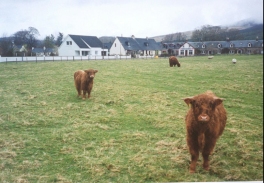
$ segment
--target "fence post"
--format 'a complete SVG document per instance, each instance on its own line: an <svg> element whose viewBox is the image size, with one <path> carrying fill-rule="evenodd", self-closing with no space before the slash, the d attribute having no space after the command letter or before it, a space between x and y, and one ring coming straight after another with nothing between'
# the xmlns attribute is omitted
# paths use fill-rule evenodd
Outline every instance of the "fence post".
<svg viewBox="0 0 264 183"><path fill-rule="evenodd" d="M7 63L7 57L6 59L6 65Z"/></svg>

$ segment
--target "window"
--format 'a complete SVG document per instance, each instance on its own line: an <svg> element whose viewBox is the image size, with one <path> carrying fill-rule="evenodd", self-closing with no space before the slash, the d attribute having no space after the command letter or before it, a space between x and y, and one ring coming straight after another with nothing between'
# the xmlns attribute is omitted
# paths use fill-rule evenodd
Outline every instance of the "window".
<svg viewBox="0 0 264 183"><path fill-rule="evenodd" d="M230 50L229 52L230 54L234 54L234 50Z"/></svg>
<svg viewBox="0 0 264 183"><path fill-rule="evenodd" d="M232 44L231 42L230 47L234 47L233 42Z"/></svg>
<svg viewBox="0 0 264 183"><path fill-rule="evenodd" d="M223 46L220 44L218 44L218 48L221 48Z"/></svg>
<svg viewBox="0 0 264 183"><path fill-rule="evenodd" d="M66 41L67 46L68 45L72 45L72 41Z"/></svg>
<svg viewBox="0 0 264 183"><path fill-rule="evenodd" d="M88 51L82 51L82 56L86 56L90 53Z"/></svg>
<svg viewBox="0 0 264 183"><path fill-rule="evenodd" d="M202 48L205 48L205 44L204 45L203 43Z"/></svg>
<svg viewBox="0 0 264 183"><path fill-rule="evenodd" d="M193 50L189 50L189 55L193 55Z"/></svg>
<svg viewBox="0 0 264 183"><path fill-rule="evenodd" d="M184 50L181 50L180 53L182 55L184 55Z"/></svg>
<svg viewBox="0 0 264 183"><path fill-rule="evenodd" d="M248 47L251 47L253 45L250 43L248 43Z"/></svg>

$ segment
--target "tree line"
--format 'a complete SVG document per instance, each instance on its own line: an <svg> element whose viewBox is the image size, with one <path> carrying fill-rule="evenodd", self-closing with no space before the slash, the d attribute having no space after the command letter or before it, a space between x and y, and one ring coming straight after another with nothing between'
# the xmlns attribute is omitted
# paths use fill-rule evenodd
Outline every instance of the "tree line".
<svg viewBox="0 0 264 183"><path fill-rule="evenodd" d="M190 41L196 42L205 41L218 41L235 40L255 39L258 37L259 39L263 39L263 24L259 24L252 27L252 28L241 30L234 28L227 28L229 27L224 28L217 26L205 25L200 28L193 31L191 37L187 40ZM183 33L179 32L177 33L170 34L166 35L163 39L163 42L170 42L174 41L179 42L185 42L187 39L187 35Z"/></svg>
<svg viewBox="0 0 264 183"><path fill-rule="evenodd" d="M0 39L0 55L5 56L14 56L18 50L16 50L15 46L23 46L24 51L27 55L31 53L34 48L45 48L43 47L50 48L54 48L59 47L62 42L63 38L63 33L59 32L59 34L56 38L53 34L47 36L42 40L38 40L37 37L40 36L39 32L36 28L32 27L27 28L29 29L23 29L14 33L13 35L8 37L4 35Z"/></svg>

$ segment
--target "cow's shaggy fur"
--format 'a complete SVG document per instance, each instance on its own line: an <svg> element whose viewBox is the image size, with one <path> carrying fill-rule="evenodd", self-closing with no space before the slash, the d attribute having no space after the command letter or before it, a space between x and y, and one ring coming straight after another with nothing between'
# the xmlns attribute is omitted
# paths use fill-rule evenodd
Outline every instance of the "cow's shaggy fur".
<svg viewBox="0 0 264 183"><path fill-rule="evenodd" d="M174 66L175 68L176 64L179 68L180 67L180 63L176 57L175 56L171 56L170 58L169 56L169 63L170 67L173 67Z"/></svg>
<svg viewBox="0 0 264 183"><path fill-rule="evenodd" d="M226 124L227 116L226 111L223 105L223 99L217 97L210 91L206 91L208 92L193 97L189 97L184 99L185 102L188 106L191 105L191 107L188 112L185 119L187 134L187 143L191 156L190 173L194 173L196 168L196 163L199 157L199 151L203 152L202 153L203 159L203 167L205 170L209 170L209 155L213 152L216 142L219 137L223 132Z"/></svg>
<svg viewBox="0 0 264 183"><path fill-rule="evenodd" d="M82 95L82 99L86 100L86 93L88 93L88 98L90 98L90 95L92 90L94 77L96 72L97 74L98 70L88 69L90 70L79 70L74 73L74 80L76 89L78 93L78 97Z"/></svg>

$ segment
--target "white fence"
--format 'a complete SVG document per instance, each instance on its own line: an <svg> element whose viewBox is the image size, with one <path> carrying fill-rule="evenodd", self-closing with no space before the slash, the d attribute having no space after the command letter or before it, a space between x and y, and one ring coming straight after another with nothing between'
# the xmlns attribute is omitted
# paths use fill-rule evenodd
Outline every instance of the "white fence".
<svg viewBox="0 0 264 183"><path fill-rule="evenodd" d="M34 56L20 57L1 57L0 55L0 62L27 62L50 61L74 61L81 60L79 61L86 60L107 60L130 59L134 59L130 57L132 56L121 56L117 55L113 56L94 56L88 55L90 56L46 56L38 57ZM154 58L154 56L138 56L137 59L150 59Z"/></svg>

